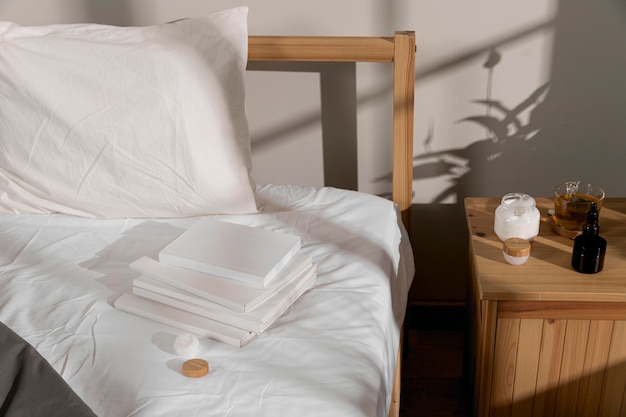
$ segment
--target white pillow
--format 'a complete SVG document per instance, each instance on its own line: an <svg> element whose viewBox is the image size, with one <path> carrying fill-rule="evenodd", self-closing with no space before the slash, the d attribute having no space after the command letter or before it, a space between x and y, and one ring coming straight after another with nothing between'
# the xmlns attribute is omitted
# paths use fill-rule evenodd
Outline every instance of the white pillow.
<svg viewBox="0 0 626 417"><path fill-rule="evenodd" d="M252 179L249 135L244 103L244 73L247 61L247 7L240 7L205 17L146 27L119 27L91 24L57 25L34 27L22 27L9 22L0 22L0 211L24 213L59 213L107 218L136 217L180 217L220 213L227 214L258 212L254 183Z"/></svg>

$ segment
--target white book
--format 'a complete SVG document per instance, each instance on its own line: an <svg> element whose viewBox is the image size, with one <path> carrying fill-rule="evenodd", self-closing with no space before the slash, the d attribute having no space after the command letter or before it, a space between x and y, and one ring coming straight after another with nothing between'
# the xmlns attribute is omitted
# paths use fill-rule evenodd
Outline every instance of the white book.
<svg viewBox="0 0 626 417"><path fill-rule="evenodd" d="M253 286L262 287L270 283L286 263L301 247L300 236L236 224L209 218L204 218L199 220L159 252L159 261L166 264L203 272L243 282Z"/></svg>
<svg viewBox="0 0 626 417"><path fill-rule="evenodd" d="M143 257L130 264L130 268L143 275L170 285L222 305L236 311L244 312L253 310L271 297L284 286L298 278L302 272L313 265L312 258L297 252L281 270L275 280L268 287L261 288L249 286L240 282L205 273L164 264L148 257Z"/></svg>
<svg viewBox="0 0 626 417"><path fill-rule="evenodd" d="M257 333L248 331L203 317L160 303L126 292L115 301L115 307L120 310L148 319L209 338L235 346L240 347L244 346L256 337Z"/></svg>
<svg viewBox="0 0 626 417"><path fill-rule="evenodd" d="M136 278L134 282L133 294L153 300L173 307L236 327L257 333L261 333L271 326L300 296L314 284L316 276L315 270L311 268L302 278L285 287L278 292L273 300L265 303L254 311L245 313L235 312L227 308L155 280L145 277Z"/></svg>

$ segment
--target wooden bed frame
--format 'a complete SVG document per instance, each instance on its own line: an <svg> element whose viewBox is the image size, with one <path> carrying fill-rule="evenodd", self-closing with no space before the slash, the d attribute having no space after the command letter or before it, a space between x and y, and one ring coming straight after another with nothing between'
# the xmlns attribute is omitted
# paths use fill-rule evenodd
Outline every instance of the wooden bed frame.
<svg viewBox="0 0 626 417"><path fill-rule="evenodd" d="M282 36L249 36L248 61L273 61L330 62L374 62L391 63L394 69L393 76L393 136L392 199L398 206L402 214L402 220L406 228L410 232L412 195L414 94L414 74L416 47L414 31L398 31L391 37L324 37ZM402 348L403 341L400 340L398 358L396 365L392 398L388 416L399 416Z"/></svg>

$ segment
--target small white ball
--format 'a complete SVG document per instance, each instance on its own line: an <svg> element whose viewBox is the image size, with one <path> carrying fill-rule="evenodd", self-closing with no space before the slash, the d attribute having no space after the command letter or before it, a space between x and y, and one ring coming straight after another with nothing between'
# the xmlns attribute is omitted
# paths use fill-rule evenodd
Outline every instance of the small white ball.
<svg viewBox="0 0 626 417"><path fill-rule="evenodd" d="M182 334L177 336L174 342L174 350L178 355L183 356L189 357L195 355L199 348L199 341L197 337L192 334Z"/></svg>

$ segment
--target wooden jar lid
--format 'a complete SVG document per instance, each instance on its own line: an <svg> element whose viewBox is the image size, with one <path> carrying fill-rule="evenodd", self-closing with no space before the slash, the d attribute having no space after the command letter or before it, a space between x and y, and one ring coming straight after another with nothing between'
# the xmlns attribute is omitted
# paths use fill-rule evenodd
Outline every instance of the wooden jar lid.
<svg viewBox="0 0 626 417"><path fill-rule="evenodd" d="M191 378L196 378L201 377L207 374L209 370L209 366L207 360L196 358L185 361L182 366L182 372L184 376Z"/></svg>
<svg viewBox="0 0 626 417"><path fill-rule="evenodd" d="M503 247L504 253L511 256L518 257L529 256L531 247L530 242L525 239L517 238L510 238L505 241Z"/></svg>

